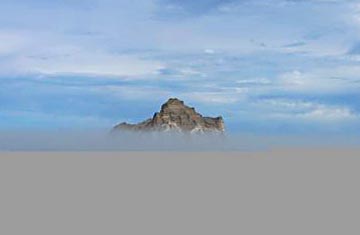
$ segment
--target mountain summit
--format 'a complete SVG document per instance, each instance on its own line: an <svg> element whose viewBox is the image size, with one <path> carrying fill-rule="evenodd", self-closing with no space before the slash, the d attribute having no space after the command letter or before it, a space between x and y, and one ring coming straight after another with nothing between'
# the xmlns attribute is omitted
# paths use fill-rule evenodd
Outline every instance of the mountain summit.
<svg viewBox="0 0 360 235"><path fill-rule="evenodd" d="M114 127L114 131L158 131L163 132L170 131L181 132L200 133L217 132L221 133L225 131L224 122L221 116L215 118L211 117L204 117L200 114L196 112L194 108L186 106L183 101L176 98L170 98L167 102L162 105L160 112L156 112L153 117L140 123L136 124L129 124L124 122L119 124Z"/></svg>

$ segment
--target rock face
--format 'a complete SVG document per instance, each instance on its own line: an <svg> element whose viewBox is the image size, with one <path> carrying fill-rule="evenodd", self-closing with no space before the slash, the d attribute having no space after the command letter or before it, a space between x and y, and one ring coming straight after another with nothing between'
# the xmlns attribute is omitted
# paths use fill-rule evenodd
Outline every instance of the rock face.
<svg viewBox="0 0 360 235"><path fill-rule="evenodd" d="M160 112L156 112L153 116L154 117L137 124L121 123L114 127L115 131L121 130L128 131L161 131L159 132L168 131L183 132L198 133L202 133L217 132L221 133L225 131L225 128L223 118L220 116L215 118L209 117L204 117L200 114L196 112L194 108L186 106L183 101L176 98L170 98L166 103L161 106Z"/></svg>

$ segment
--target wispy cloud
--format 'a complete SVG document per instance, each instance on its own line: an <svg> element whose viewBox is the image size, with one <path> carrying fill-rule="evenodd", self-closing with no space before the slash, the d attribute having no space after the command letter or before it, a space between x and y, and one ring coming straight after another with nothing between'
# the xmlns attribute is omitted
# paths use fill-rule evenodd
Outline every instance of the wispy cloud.
<svg viewBox="0 0 360 235"><path fill-rule="evenodd" d="M313 122L325 122L323 121L332 122L356 120L359 120L360 116L355 112L346 106L332 105L306 101L289 99L268 99L266 100L260 100L258 105L263 105L268 107L266 108L271 110L267 117L285 119L293 121L297 119Z"/></svg>
<svg viewBox="0 0 360 235"><path fill-rule="evenodd" d="M311 71L303 72L296 70L279 75L278 81L284 90L288 90L294 92L301 92L317 94L332 93L334 94L341 93L357 92L360 87L359 81L360 79L359 75L360 70L359 66L338 66L330 68L321 68L315 69Z"/></svg>
<svg viewBox="0 0 360 235"><path fill-rule="evenodd" d="M297 120L294 126L300 125L307 120L326 120L330 122L345 123L358 118L360 89L358 48L360 23L358 1L316 0L254 0L201 0L197 1L183 0L141 0L134 2L110 0L71 1L25 0L3 0L0 4L0 113L11 112L13 116L27 116L31 119L48 119L51 123L51 114L60 114L87 119L92 115L100 116L99 120L105 123L106 115L112 120L121 119L141 119L158 108L159 103L171 96L176 96L196 105L206 112L223 114L229 120L236 120L234 126L244 121L256 127L259 120L263 120L264 129L287 120ZM273 123L266 122L266 118L271 116Z"/></svg>
<svg viewBox="0 0 360 235"><path fill-rule="evenodd" d="M121 55L111 55L110 53L96 52L82 52L84 53L65 55L47 55L44 57L21 57L16 59L15 64L21 68L20 71L26 74L59 75L79 75L102 76L123 77L142 76L155 74L157 70L163 67L160 62L143 60L135 56Z"/></svg>
<svg viewBox="0 0 360 235"><path fill-rule="evenodd" d="M134 77L154 74L165 66L160 61L152 60L148 60L140 55L132 53L119 53L107 51L106 48L98 47L93 48L89 45L81 45L79 41L70 41L61 36L57 38L50 34L35 34L25 31L0 31L0 40L5 41L0 46L0 60L2 59L0 66L0 74L5 75L38 75L72 75L76 74L81 75L97 76Z"/></svg>

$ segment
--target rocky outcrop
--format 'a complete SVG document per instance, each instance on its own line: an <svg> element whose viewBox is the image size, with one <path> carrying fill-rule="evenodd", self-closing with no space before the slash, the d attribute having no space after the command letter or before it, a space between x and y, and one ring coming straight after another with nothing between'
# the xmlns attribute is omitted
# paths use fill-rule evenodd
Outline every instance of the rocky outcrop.
<svg viewBox="0 0 360 235"><path fill-rule="evenodd" d="M136 124L121 123L114 127L113 131L158 131L162 132L167 131L181 132L200 133L218 132L221 133L225 131L225 128L223 119L221 116L213 118L214 117L204 117L200 114L196 112L194 108L186 106L183 101L176 98L170 98L166 103L161 106L160 112L156 112L153 117L140 123Z"/></svg>

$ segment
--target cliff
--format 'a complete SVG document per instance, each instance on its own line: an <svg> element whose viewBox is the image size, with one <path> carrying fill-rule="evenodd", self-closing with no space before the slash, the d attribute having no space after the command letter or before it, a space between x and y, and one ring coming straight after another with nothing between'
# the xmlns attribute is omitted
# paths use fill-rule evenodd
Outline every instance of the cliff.
<svg viewBox="0 0 360 235"><path fill-rule="evenodd" d="M200 133L217 132L221 133L225 131L225 127L223 119L221 116L217 117L204 117L200 114L196 112L194 108L186 106L183 101L176 98L170 98L167 102L162 105L160 112L156 112L153 117L137 124L129 124L124 122L117 125L113 128L116 131L160 131L158 132L169 131L181 132Z"/></svg>

